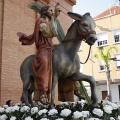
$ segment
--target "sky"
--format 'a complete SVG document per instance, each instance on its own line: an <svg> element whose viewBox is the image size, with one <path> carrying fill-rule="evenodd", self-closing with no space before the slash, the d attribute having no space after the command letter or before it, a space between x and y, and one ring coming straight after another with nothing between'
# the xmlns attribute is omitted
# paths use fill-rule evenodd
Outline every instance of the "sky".
<svg viewBox="0 0 120 120"><path fill-rule="evenodd" d="M87 12L89 12L90 13L92 17L94 17L101 13L107 9L108 9L114 5L119 5L119 0L76 0L76 5L73 6L73 12L83 15L84 14Z"/></svg>

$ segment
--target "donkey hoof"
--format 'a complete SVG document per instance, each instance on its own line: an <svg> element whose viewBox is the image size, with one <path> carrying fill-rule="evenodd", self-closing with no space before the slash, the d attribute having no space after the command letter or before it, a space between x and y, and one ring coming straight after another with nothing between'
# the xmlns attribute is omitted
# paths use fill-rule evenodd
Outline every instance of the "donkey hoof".
<svg viewBox="0 0 120 120"><path fill-rule="evenodd" d="M51 109L55 108L55 104L50 104L50 109Z"/></svg>
<svg viewBox="0 0 120 120"><path fill-rule="evenodd" d="M90 107L90 111L93 111L94 108L96 108L97 104L91 104Z"/></svg>

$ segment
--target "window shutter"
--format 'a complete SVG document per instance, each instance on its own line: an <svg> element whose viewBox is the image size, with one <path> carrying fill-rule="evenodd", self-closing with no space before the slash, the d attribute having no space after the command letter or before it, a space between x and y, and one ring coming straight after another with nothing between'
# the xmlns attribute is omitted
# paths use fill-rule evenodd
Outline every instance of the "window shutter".
<svg viewBox="0 0 120 120"><path fill-rule="evenodd" d="M97 39L98 46L104 46L108 44L107 39L108 41L108 37L107 33L101 33L103 34L99 34L97 35L98 41Z"/></svg>
<svg viewBox="0 0 120 120"><path fill-rule="evenodd" d="M119 66L120 66L120 61L116 61L116 65ZM115 56L117 57L117 60L120 60L120 55Z"/></svg>

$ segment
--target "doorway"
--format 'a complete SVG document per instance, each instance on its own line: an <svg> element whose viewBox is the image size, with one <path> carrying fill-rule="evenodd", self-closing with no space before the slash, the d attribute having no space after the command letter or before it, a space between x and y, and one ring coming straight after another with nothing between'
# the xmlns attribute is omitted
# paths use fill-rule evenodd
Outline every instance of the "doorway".
<svg viewBox="0 0 120 120"><path fill-rule="evenodd" d="M107 91L102 91L102 100L104 100L105 99L107 95Z"/></svg>

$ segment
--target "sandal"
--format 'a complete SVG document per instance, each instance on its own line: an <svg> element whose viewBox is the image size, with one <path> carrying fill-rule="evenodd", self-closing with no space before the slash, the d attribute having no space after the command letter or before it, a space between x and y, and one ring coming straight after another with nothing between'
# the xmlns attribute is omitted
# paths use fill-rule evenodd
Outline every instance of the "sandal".
<svg viewBox="0 0 120 120"><path fill-rule="evenodd" d="M47 94L46 93L42 93L40 97L39 98L40 102L44 105L48 105L48 101Z"/></svg>
<svg viewBox="0 0 120 120"><path fill-rule="evenodd" d="M79 100L83 99L84 101L85 99L85 97L81 94L79 90L75 90L74 93L78 98L79 96Z"/></svg>

